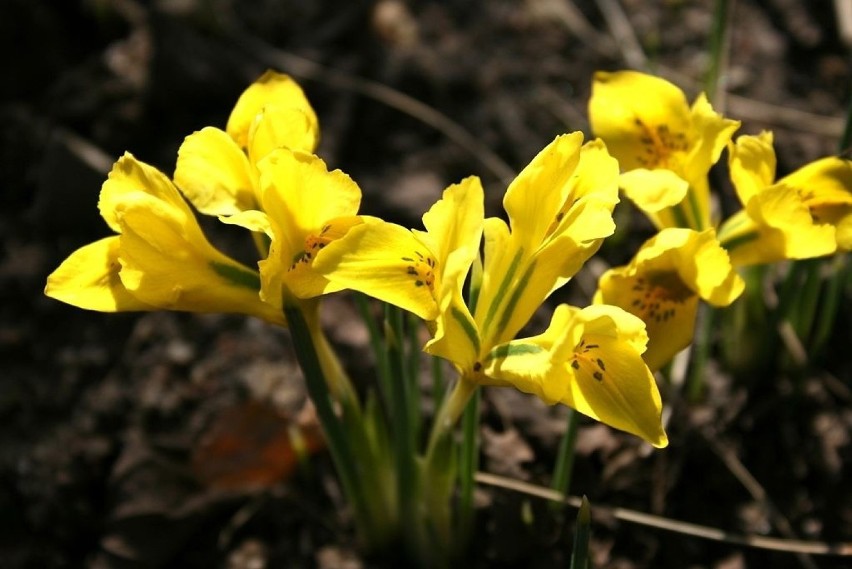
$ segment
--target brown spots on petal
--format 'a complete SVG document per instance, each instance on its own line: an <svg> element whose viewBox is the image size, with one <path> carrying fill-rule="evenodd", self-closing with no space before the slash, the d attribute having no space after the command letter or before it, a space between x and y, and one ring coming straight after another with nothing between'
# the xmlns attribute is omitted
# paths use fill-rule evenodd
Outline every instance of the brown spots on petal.
<svg viewBox="0 0 852 569"><path fill-rule="evenodd" d="M653 127L637 117L633 121L640 131L639 141L640 149L636 157L637 162L647 169L664 168L671 169L679 160L678 155L686 152L690 145L685 133L681 132L672 132L666 124L657 125Z"/></svg>
<svg viewBox="0 0 852 569"><path fill-rule="evenodd" d="M655 322L659 323L665 322L674 317L677 311L690 299L695 296L695 292L686 286L675 271L661 271L649 273L644 277L637 278L631 290L633 299L628 307L629 311L637 316L647 323Z"/></svg>
<svg viewBox="0 0 852 569"><path fill-rule="evenodd" d="M428 287L430 291L434 291L435 277L435 273L437 265L437 261L430 255L425 255L419 251L415 251L413 256L407 257L402 257L402 260L409 264L406 267L406 273L412 277L415 286L419 287L424 286Z"/></svg>
<svg viewBox="0 0 852 569"><path fill-rule="evenodd" d="M316 234L310 234L305 237L304 244L304 249L293 256L291 265L288 270L295 270L300 263L310 264L318 251L325 247L329 243L334 239L328 235L332 225L327 224Z"/></svg>
<svg viewBox="0 0 852 569"><path fill-rule="evenodd" d="M570 362L570 366L576 371L586 373L599 382L603 382L606 371L606 365L603 358L599 352L599 344L588 343L583 338L575 349L575 352Z"/></svg>

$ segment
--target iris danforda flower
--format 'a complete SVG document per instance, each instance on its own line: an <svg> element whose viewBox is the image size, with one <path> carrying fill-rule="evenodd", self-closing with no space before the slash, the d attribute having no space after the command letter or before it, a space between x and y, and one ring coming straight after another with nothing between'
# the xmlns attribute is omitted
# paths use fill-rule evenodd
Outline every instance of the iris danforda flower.
<svg viewBox="0 0 852 569"><path fill-rule="evenodd" d="M764 132L756 136L743 135L729 146L729 167L733 184L744 208L723 222L718 232L721 243L729 251L734 265L741 266L775 262L785 259L802 259L831 254L838 248L849 248L852 225L852 172L849 161L838 158L826 158L807 165L775 182L776 160L770 132Z"/></svg>
<svg viewBox="0 0 852 569"><path fill-rule="evenodd" d="M46 295L81 308L109 312L149 310L172 310L198 312L228 312L250 314L281 325L285 320L279 309L259 299L260 279L258 273L220 252L207 241L192 211L170 180L161 172L127 153L115 163L100 193L99 209L103 218L116 234L83 247L74 252L47 278Z"/></svg>
<svg viewBox="0 0 852 569"><path fill-rule="evenodd" d="M339 170L329 171L324 161L315 155L286 148L279 148L270 152L258 165L259 209L247 211L221 218L225 223L237 225L267 235L270 244L268 256L259 262L261 281L260 297L269 304L281 308L287 298L306 300L343 288L337 283L332 282L312 268L316 254L355 225L362 223L358 213L361 197L360 188L349 176Z"/></svg>
<svg viewBox="0 0 852 569"><path fill-rule="evenodd" d="M645 243L627 266L610 269L601 276L595 302L618 306L640 318L645 324L649 339L648 350L642 355L651 370L658 370L691 343L699 299L716 306L727 306L742 294L745 285L732 266L728 254L715 238L715 232L711 229L700 232L682 228L666 228Z"/></svg>
<svg viewBox="0 0 852 569"><path fill-rule="evenodd" d="M654 379L641 357L648 339L642 321L617 307L599 305L582 309L564 305L557 308L547 332L530 338L513 339L551 292L567 282L613 231L612 211L618 200L618 166L599 139L583 145L581 132L559 136L539 153L508 187L503 202L509 221L484 217L482 184L475 176L445 189L442 198L422 217L425 230L411 230L374 218L366 218L340 239L328 244L317 256L313 267L334 284L362 292L412 312L427 321L433 335L424 350L451 361L461 377L437 421L440 430L452 425L477 385L511 386L538 396L550 404L562 402L591 417L639 436L660 448L668 443L660 421L661 401ZM473 264L471 287L466 301L462 289ZM482 264L477 263L482 242Z"/></svg>
<svg viewBox="0 0 852 569"><path fill-rule="evenodd" d="M740 122L724 118L713 110L704 93L689 107L684 93L677 87L664 79L633 71L597 72L594 77L589 108L590 123L594 134L604 140L613 156L618 159L622 172L619 182L626 196L648 216L658 229L669 227L688 227L699 231L713 226L707 174L739 126Z"/></svg>

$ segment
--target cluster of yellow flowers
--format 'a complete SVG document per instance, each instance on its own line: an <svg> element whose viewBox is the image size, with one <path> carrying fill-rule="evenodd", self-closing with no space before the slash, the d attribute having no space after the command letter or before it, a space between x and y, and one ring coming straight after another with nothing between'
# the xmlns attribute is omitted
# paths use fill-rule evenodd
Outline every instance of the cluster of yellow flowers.
<svg viewBox="0 0 852 569"><path fill-rule="evenodd" d="M852 249L852 161L828 156L803 167L775 182L776 161L770 132L732 137L741 124L717 114L702 93L690 108L681 89L660 78L633 71L596 73L589 108L592 130L603 139L623 170L618 183L627 197L648 216L659 232L642 246L627 266L611 269L603 275L594 301L617 305L644 320L650 339L644 360L656 371L691 342L699 298L715 306L727 306L740 296L745 285L734 269L738 267L822 256ZM719 224L718 214L713 211L707 173L727 146L730 177L743 208Z"/></svg>
<svg viewBox="0 0 852 569"><path fill-rule="evenodd" d="M852 171L848 160L826 157L774 183L775 162L770 133L730 140L740 124L717 115L702 95L690 109L681 90L664 80L635 72L599 73L595 78L589 116L597 139L584 143L580 132L558 136L528 164L506 190L503 203L508 220L485 216L481 181L473 176L449 187L423 217L424 230L410 229L359 213L361 190L343 171L331 171L315 153L319 136L318 119L300 87L290 77L269 71L241 94L224 130L209 127L188 136L180 149L173 180L127 153L117 161L103 186L98 208L115 235L78 249L49 277L45 294L76 306L100 311L171 310L245 313L285 326L284 307L301 306L314 327L319 296L344 289L357 290L422 317L433 336L424 349L455 364L462 393L481 385L513 386L551 403L565 403L584 414L663 447L668 443L661 421L661 399L652 373L690 342L699 298L717 306L730 304L744 288L735 266L828 254L852 246ZM659 230L627 265L605 272L591 307L557 306L545 332L529 338L515 338L547 297L571 278L615 229L612 215L620 189L648 215ZM235 261L208 243L187 201L199 212L251 231L260 259L257 270ZM707 173L728 145L732 178L744 208L715 229Z"/></svg>

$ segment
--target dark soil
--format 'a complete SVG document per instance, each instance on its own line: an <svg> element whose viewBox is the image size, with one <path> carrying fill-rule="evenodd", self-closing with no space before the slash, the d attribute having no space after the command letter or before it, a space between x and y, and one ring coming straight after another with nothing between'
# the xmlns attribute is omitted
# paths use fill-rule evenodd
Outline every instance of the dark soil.
<svg viewBox="0 0 852 569"><path fill-rule="evenodd" d="M469 146L365 93L353 76L391 87L439 110L517 171L557 133L588 129L586 109L593 72L643 63L696 96L706 64L712 2L620 2L642 54L630 50L629 36L611 32L605 2L592 0L294 1L5 0L0 7L0 56L5 79L0 85L0 357L0 566L9 568L134 567L364 567L326 453L316 452L308 473L286 458L284 436L292 423L312 427L286 332L240 317L161 313L108 315L84 312L42 296L46 276L73 250L108 233L96 209L99 188L112 161L126 150L171 174L182 137L208 124L222 127L239 93L268 66L299 76L322 122L321 157L352 175L365 193L363 211L411 226L447 185L473 173L482 176L494 215L506 181ZM743 533L832 542L852 541L852 446L852 361L849 350L852 299L848 285L831 343L817 363L798 371L780 351L745 351L736 367L715 352L705 375L707 395L699 405L664 393L673 410L669 424L670 448L652 452L638 440L590 422L582 424L572 494L586 494L594 504L623 507ZM725 113L744 122L741 133L774 130L781 174L836 150L850 93L850 59L830 0L742 0L735 3ZM840 557L812 557L720 544L598 516L592 529L595 567L852 567ZM561 521L537 498L482 486L472 566L566 567L571 545L571 509ZM517 393L492 390L485 395L482 470L548 485L565 413ZM358 382L370 381L370 363L363 360L366 337L345 294L325 304L330 334ZM601 249L605 263L624 263L647 234L647 226L624 208L629 235ZM245 452L222 459L216 439L224 431L243 441ZM560 299L582 302L594 280L589 274ZM233 236L221 229L216 238L227 244ZM298 58L321 64L319 73Z"/></svg>

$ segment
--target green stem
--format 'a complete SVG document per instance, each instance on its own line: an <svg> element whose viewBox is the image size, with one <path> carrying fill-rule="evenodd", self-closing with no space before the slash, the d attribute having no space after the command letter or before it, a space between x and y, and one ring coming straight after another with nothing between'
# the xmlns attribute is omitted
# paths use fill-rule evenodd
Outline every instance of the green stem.
<svg viewBox="0 0 852 569"><path fill-rule="evenodd" d="M437 413L432 428L426 454L426 461L430 462L430 458L439 442L455 425L477 388L477 384L462 375L457 382L449 396L443 400L442 404Z"/></svg>
<svg viewBox="0 0 852 569"><path fill-rule="evenodd" d="M410 403L411 380L405 352L405 344L404 315L402 311L386 304L386 316L388 335L388 355L390 367L390 387L392 404L390 410L393 428L394 452L396 464L398 499L402 529L409 547L415 548L417 525L415 506L417 500L415 490L418 486L416 477L414 444Z"/></svg>
<svg viewBox="0 0 852 569"><path fill-rule="evenodd" d="M579 413L570 407L568 411L566 431L561 440L551 486L555 490L559 491L563 496L567 496L569 491L572 477L575 454L575 445L578 428L578 423ZM551 506L555 509L561 510L564 506L564 502L552 502Z"/></svg>
<svg viewBox="0 0 852 569"><path fill-rule="evenodd" d="M839 254L834 257L831 267L831 273L828 278L823 295L820 316L817 321L817 327L813 334L811 344L811 356L815 358L820 355L831 335L839 310L839 306L843 288L842 284L846 271L847 255Z"/></svg>
<svg viewBox="0 0 852 569"><path fill-rule="evenodd" d="M687 379L687 397L690 402L696 403L703 397L705 384L704 377L710 357L711 337L714 325L715 310L709 305L703 303L699 304L699 315L696 332L694 338L692 355L689 375Z"/></svg>
<svg viewBox="0 0 852 569"><path fill-rule="evenodd" d="M459 524L460 532L465 536L469 535L472 529L474 513L473 502L474 484L474 475L478 468L478 454L479 450L478 439L480 416L480 404L481 392L477 388L474 394L466 406L462 420L463 428L463 439L459 467L460 488L459 513Z"/></svg>
<svg viewBox="0 0 852 569"><path fill-rule="evenodd" d="M357 527L368 546L373 545L379 540L380 532L375 525L354 456L342 423L335 413L330 396L329 386L324 375L319 356L313 340L313 335L302 305L295 299L292 303L285 302L284 310L298 361L305 377L308 393L315 407L345 494L352 505L357 521Z"/></svg>

